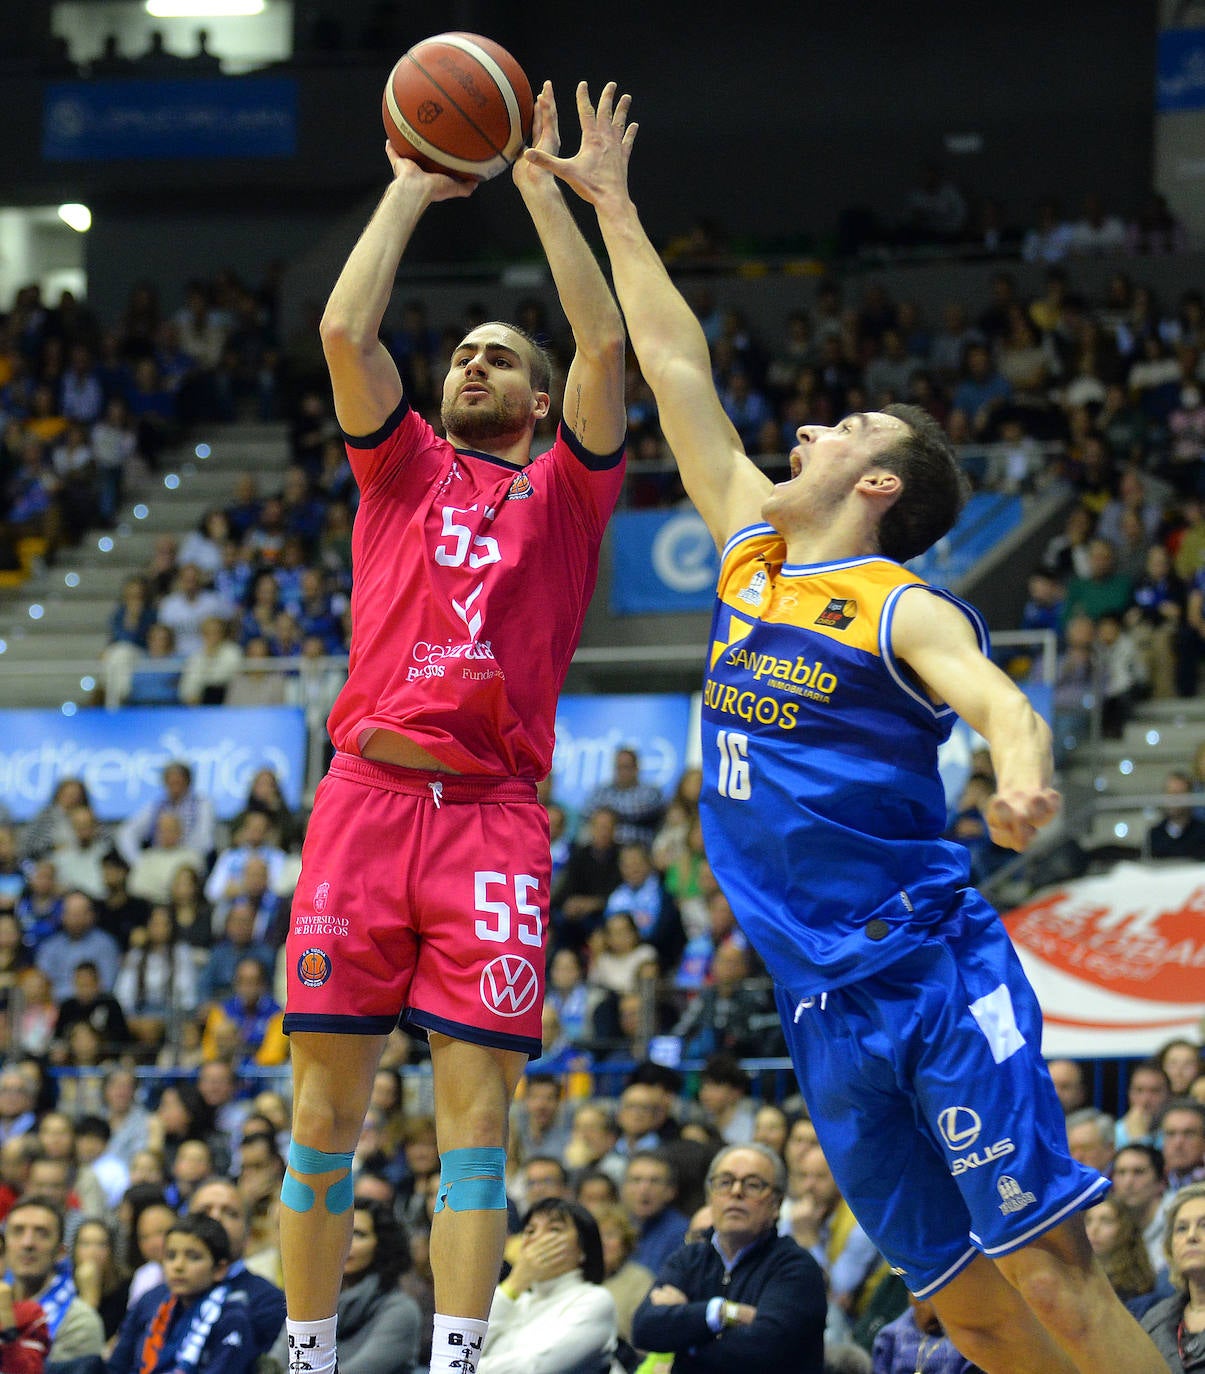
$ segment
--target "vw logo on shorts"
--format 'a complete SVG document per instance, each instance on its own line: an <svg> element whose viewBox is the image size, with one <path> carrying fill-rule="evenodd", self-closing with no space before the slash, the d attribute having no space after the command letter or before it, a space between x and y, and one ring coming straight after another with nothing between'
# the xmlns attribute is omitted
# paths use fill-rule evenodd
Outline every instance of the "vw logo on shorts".
<svg viewBox="0 0 1205 1374"><path fill-rule="evenodd" d="M533 965L521 956L504 954L490 961L480 975L480 997L487 1009L503 1017L517 1017L531 1010L539 994L539 980Z"/></svg>
<svg viewBox="0 0 1205 1374"><path fill-rule="evenodd" d="M975 1143L981 1132L982 1126L981 1119L975 1111L965 1106L955 1106L943 1109L938 1116L938 1125L945 1143L951 1151L959 1152L967 1149Z"/></svg>

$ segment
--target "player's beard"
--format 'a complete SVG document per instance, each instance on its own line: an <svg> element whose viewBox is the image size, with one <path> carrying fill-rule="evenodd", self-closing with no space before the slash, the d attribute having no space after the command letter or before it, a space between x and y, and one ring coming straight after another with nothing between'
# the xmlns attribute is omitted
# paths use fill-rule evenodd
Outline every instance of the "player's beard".
<svg viewBox="0 0 1205 1374"><path fill-rule="evenodd" d="M523 432L524 422L514 398L493 396L488 403L480 401L474 403L462 402L459 398L444 402L441 409L441 418L446 434L476 446L503 438L509 438Z"/></svg>

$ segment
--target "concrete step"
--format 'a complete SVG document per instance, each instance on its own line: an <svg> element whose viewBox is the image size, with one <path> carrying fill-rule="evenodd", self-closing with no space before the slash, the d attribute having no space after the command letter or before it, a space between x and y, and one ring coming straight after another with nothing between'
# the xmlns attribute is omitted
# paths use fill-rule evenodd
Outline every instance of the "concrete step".
<svg viewBox="0 0 1205 1374"><path fill-rule="evenodd" d="M18 663L67 661L80 664L95 663L108 638L104 631L97 633L77 630L52 628L22 633L18 627L4 639L5 649L0 666Z"/></svg>
<svg viewBox="0 0 1205 1374"><path fill-rule="evenodd" d="M82 706L91 701L96 675L48 664L35 671L17 673L7 672L0 666L0 698L5 709L56 709L69 702L74 706Z"/></svg>
<svg viewBox="0 0 1205 1374"><path fill-rule="evenodd" d="M109 597L81 595L77 598L56 595L53 599L49 598L30 603L42 607L42 615L35 619L26 612L25 617L13 616L8 622L7 629L21 632L31 641L40 641L53 634L77 634L90 637L102 636L102 641L107 639L109 617L116 603Z"/></svg>

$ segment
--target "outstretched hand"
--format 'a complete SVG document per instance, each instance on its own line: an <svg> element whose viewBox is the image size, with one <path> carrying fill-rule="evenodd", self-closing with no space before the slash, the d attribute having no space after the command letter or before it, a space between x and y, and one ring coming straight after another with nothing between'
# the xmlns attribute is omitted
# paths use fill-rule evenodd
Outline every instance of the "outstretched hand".
<svg viewBox="0 0 1205 1374"><path fill-rule="evenodd" d="M412 158L400 156L388 140L384 146L392 168L395 181L412 183L421 188L431 202L469 196L475 189L478 183L471 180L466 181L447 174L427 171Z"/></svg>
<svg viewBox="0 0 1205 1374"><path fill-rule="evenodd" d="M536 137L539 126L533 125L533 146L525 152L521 162L558 176L587 202L596 205L610 194L626 194L628 164L639 125L626 123L632 97L625 94L616 99L617 83L608 83L600 93L597 109L592 105L586 82L577 86L576 98L582 137L578 152L571 159L556 156L557 147L547 147L548 139ZM537 121L546 95L555 121L555 106L552 102L551 87L546 83L537 103ZM553 141L559 146L554 124Z"/></svg>
<svg viewBox="0 0 1205 1374"><path fill-rule="evenodd" d="M1020 852L1027 848L1039 829L1052 822L1059 812L1060 800L1058 792L1051 788L1031 789L1011 789L996 793L989 801L986 811L986 818L991 839L995 844Z"/></svg>

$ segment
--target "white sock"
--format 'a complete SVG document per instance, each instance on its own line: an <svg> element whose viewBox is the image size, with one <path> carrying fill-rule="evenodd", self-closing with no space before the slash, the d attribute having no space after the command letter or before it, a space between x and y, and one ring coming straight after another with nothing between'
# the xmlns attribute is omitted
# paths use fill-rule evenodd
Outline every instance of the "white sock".
<svg viewBox="0 0 1205 1374"><path fill-rule="evenodd" d="M336 1333L337 1315L322 1320L305 1322L287 1319L286 1326L288 1337L288 1374L329 1374L336 1366Z"/></svg>
<svg viewBox="0 0 1205 1374"><path fill-rule="evenodd" d="M487 1320L447 1316L436 1313L434 1319L434 1330L430 1374L475 1374L488 1327Z"/></svg>

